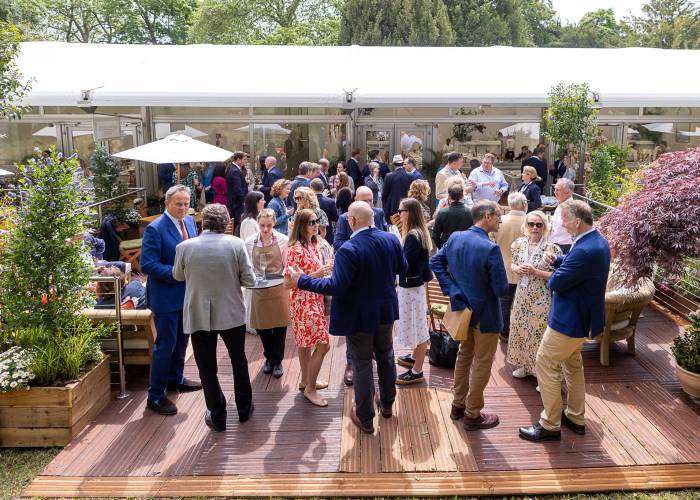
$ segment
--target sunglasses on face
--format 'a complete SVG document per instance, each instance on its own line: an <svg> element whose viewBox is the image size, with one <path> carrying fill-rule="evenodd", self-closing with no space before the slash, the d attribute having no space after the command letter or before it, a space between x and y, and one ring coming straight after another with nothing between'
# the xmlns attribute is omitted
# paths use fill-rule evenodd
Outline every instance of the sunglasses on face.
<svg viewBox="0 0 700 500"><path fill-rule="evenodd" d="M301 196L295 196L293 199L296 201L303 200L303 197Z"/></svg>
<svg viewBox="0 0 700 500"><path fill-rule="evenodd" d="M544 223L540 222L527 222L527 226L530 228L542 228L544 225Z"/></svg>
<svg viewBox="0 0 700 500"><path fill-rule="evenodd" d="M315 219L307 221L307 225L310 226L314 226L318 224L319 223L318 219Z"/></svg>
<svg viewBox="0 0 700 500"><path fill-rule="evenodd" d="M398 213L408 212L408 209L400 209L399 208Z"/></svg>

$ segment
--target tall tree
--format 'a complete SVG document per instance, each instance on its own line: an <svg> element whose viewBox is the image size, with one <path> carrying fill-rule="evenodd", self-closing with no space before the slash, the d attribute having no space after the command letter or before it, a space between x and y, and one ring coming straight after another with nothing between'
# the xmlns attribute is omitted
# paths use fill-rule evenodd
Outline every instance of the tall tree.
<svg viewBox="0 0 700 500"><path fill-rule="evenodd" d="M338 39L340 0L204 0L196 10L190 30L188 40L192 43L264 44L335 45Z"/></svg>
<svg viewBox="0 0 700 500"><path fill-rule="evenodd" d="M5 118L19 118L26 108L20 104L21 100L30 89L30 82L25 80L14 62L18 52L21 35L19 29L14 25L0 20L0 119Z"/></svg>
<svg viewBox="0 0 700 500"><path fill-rule="evenodd" d="M528 38L531 44L537 47L548 47L556 45L560 35L561 29L561 22L557 16L552 4L551 0L521 0L521 9L525 20L527 24Z"/></svg>
<svg viewBox="0 0 700 500"><path fill-rule="evenodd" d="M455 38L443 0L347 0L342 11L340 34L340 44L349 44L391 46L407 46L411 45L430 46L450 46L454 44Z"/></svg>
<svg viewBox="0 0 700 500"><path fill-rule="evenodd" d="M522 46L531 45L529 38L529 29L520 0L444 0L450 20L456 35L456 46L476 46L509 45Z"/></svg>
<svg viewBox="0 0 700 500"><path fill-rule="evenodd" d="M644 5L640 16L630 16L626 21L634 35L637 45L649 47L665 48L694 49L700 48L700 4L691 0L651 0L648 4Z"/></svg>
<svg viewBox="0 0 700 500"><path fill-rule="evenodd" d="M600 9L585 14L577 24L567 26L562 30L559 41L557 45L563 47L611 48L625 46L624 30L624 26L617 21L613 9Z"/></svg>

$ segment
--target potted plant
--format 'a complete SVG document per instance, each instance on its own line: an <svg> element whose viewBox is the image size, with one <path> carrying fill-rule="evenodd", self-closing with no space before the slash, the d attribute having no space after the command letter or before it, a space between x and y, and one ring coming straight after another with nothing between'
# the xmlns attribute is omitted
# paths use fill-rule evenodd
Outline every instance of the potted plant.
<svg viewBox="0 0 700 500"><path fill-rule="evenodd" d="M0 302L2 309L3 328L0 334L0 357L2 380L0 384L0 446L58 446L67 444L110 400L109 362L99 350L98 338L105 328L93 326L89 320L77 314L89 301L87 289L92 266L81 241L90 217L84 207L89 201L83 179L77 174L79 163L75 157L63 158L53 148L48 159L33 159L21 168L21 188L28 192L25 201L16 212L9 231L4 236L4 245L0 250Z"/></svg>
<svg viewBox="0 0 700 500"><path fill-rule="evenodd" d="M684 333L675 339L672 348L672 352L676 361L676 372L679 380L685 392L692 397L696 398L700 398L700 310L690 314L691 323L684 328Z"/></svg>

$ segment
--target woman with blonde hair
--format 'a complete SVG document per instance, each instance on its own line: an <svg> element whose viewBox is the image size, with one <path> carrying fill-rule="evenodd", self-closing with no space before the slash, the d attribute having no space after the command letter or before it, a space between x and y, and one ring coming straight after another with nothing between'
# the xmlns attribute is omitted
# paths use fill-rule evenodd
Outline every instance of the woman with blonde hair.
<svg viewBox="0 0 700 500"><path fill-rule="evenodd" d="M547 326L547 320L551 302L551 293L546 284L554 269L545 262L544 255L549 252L557 256L563 255L561 249L556 245L548 241L550 227L546 216L542 211L536 210L527 214L522 230L526 236L516 239L511 246L511 268L519 277L511 311L507 358L508 363L518 367L512 374L517 378L523 378L529 375L534 375L536 356L540 343Z"/></svg>
<svg viewBox="0 0 700 500"><path fill-rule="evenodd" d="M290 321L298 350L301 375L300 390L304 390L304 397L316 406L327 406L327 401L316 391L327 387L327 382L318 382L317 378L324 358L329 349L328 325L324 309L324 295L294 288L290 291ZM296 213L295 222L290 235L286 264L287 268L297 268L307 275L317 278L323 277L330 273L330 265L323 265L323 258L319 246L320 238L317 231L319 219L315 212L309 209L302 209ZM295 194L302 188L298 188Z"/></svg>
<svg viewBox="0 0 700 500"><path fill-rule="evenodd" d="M430 219L431 214L427 202L431 191L429 183L425 180L417 179L410 184L407 197L415 199L419 202L425 222L427 223Z"/></svg>
<svg viewBox="0 0 700 500"><path fill-rule="evenodd" d="M528 165L524 167L521 175L522 181L519 191L525 195L527 200L528 206L527 212L538 210L542 205L541 197L542 193L540 188L537 182L541 182L541 178L537 175L537 170L533 167Z"/></svg>
<svg viewBox="0 0 700 500"><path fill-rule="evenodd" d="M403 250L407 263L406 272L399 275L399 285L397 292L399 307L399 318L396 323L398 340L400 344L413 350L411 354L398 357L397 363L410 369L397 377L396 383L402 385L423 382L423 364L429 339L429 332L426 318L427 304L424 284L433 278L429 266L429 254L432 247L430 235L423 214L421 204L416 198L406 198L400 201L398 212L401 220L402 235L401 240Z"/></svg>
<svg viewBox="0 0 700 500"><path fill-rule="evenodd" d="M271 374L276 378L280 378L284 373L282 365L285 347L286 330L289 323L289 296L283 284L274 287L263 289L251 289L251 299L249 327L255 329L263 344L265 361L262 370L264 374ZM248 254L256 276L282 276L286 262L288 241L287 236L273 229L276 219L275 212L269 208L261 209L257 216L258 232L251 236L245 241Z"/></svg>
<svg viewBox="0 0 700 500"><path fill-rule="evenodd" d="M297 188L294 193L294 200L297 205L297 210L308 209L313 210L319 220L318 233L324 238L325 238L329 224L328 218L324 211L320 208L317 197L311 188L302 186ZM290 224L294 223L295 215L290 220Z"/></svg>
<svg viewBox="0 0 700 500"><path fill-rule="evenodd" d="M280 179L273 183L270 193L271 198L266 208L272 209L276 217L274 229L285 235L288 233L288 222L290 217L294 210L290 207L288 208L285 201L287 198L291 190L291 182L287 179Z"/></svg>

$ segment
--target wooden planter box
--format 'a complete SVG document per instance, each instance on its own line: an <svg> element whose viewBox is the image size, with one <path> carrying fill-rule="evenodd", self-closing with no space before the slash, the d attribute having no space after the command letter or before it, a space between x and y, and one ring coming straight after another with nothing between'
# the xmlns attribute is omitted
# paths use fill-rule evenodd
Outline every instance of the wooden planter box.
<svg viewBox="0 0 700 500"><path fill-rule="evenodd" d="M110 369L109 356L105 356L101 362L79 380L64 387L40 387L0 394L0 447L40 447L65 446L95 417L103 410L110 400Z"/></svg>

